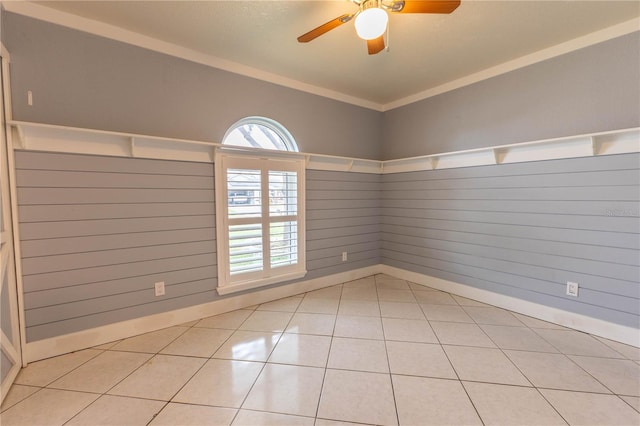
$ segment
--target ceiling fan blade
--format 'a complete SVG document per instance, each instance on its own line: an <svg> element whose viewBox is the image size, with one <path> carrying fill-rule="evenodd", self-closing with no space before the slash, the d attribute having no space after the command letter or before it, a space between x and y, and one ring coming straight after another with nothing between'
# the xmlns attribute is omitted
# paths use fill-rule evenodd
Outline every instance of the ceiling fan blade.
<svg viewBox="0 0 640 426"><path fill-rule="evenodd" d="M446 14L451 13L460 5L461 1L457 0L398 0L393 2L391 9L392 12L401 13L437 13Z"/></svg>
<svg viewBox="0 0 640 426"><path fill-rule="evenodd" d="M354 15L345 14L325 23L310 31L304 34L297 38L298 42L303 43L309 42L331 30L347 22L352 19Z"/></svg>
<svg viewBox="0 0 640 426"><path fill-rule="evenodd" d="M384 35L382 35L377 38L371 40L367 40L368 53L371 55L376 54L384 50L385 46Z"/></svg>

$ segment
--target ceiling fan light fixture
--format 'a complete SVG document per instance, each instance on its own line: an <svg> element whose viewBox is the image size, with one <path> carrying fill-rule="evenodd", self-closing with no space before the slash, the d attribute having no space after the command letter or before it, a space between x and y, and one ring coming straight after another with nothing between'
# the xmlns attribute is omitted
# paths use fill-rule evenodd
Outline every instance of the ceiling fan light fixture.
<svg viewBox="0 0 640 426"><path fill-rule="evenodd" d="M388 19L388 15L386 11L381 8L375 7L371 7L361 12L355 19L355 27L357 35L364 40L373 40L383 35L386 30Z"/></svg>

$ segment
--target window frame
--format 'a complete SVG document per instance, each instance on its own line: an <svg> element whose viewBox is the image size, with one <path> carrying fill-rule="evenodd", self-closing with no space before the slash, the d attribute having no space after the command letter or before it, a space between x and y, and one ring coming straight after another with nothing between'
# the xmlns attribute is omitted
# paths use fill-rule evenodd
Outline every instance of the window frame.
<svg viewBox="0 0 640 426"><path fill-rule="evenodd" d="M256 125L265 127L274 132L280 139L283 144L286 148L286 150L278 150L275 148L258 148L254 147L249 149L263 149L274 150L282 152L299 152L298 146L290 132L282 125L275 120L259 116L250 116L241 119L234 123L226 132L222 140L226 146L235 146L241 148L245 146L226 143L228 136L240 127L247 125Z"/></svg>
<svg viewBox="0 0 640 426"><path fill-rule="evenodd" d="M217 240L218 278L217 292L221 295L252 289L304 277L307 272L306 268L305 179L305 158L292 153L267 151L259 152L253 151L245 152L233 150L234 145L230 145L232 151L226 152L224 148L218 148L215 155L216 228ZM270 223L282 221L283 216L273 216L269 214L269 196L268 183L261 180L261 210L260 221L263 231L262 235L263 239L262 251L263 255L263 265L270 265L260 271L231 276L229 227L230 226L227 169L242 169L261 170L262 176L268 176L270 171L295 171L297 175L296 219L297 229L297 264L273 268L270 267L271 258L264 255L270 251L265 242L269 242ZM268 229L266 235L264 229Z"/></svg>

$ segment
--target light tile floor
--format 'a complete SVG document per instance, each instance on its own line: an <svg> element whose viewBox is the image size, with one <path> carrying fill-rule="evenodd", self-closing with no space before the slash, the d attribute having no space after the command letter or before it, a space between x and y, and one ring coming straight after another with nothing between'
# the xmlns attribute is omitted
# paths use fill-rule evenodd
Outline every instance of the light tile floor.
<svg viewBox="0 0 640 426"><path fill-rule="evenodd" d="M382 425L473 424L534 425L549 424L640 425L640 350L467 299L381 274L320 290L247 308L35 363L22 370L1 408L1 425L303 425L378 424Z"/></svg>

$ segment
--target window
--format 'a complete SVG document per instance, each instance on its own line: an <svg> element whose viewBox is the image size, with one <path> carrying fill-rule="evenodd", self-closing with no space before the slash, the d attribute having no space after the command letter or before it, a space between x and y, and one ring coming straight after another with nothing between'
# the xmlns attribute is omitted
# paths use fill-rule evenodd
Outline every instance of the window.
<svg viewBox="0 0 640 426"><path fill-rule="evenodd" d="M216 184L219 284L218 293L225 294L302 277L306 274L304 240L304 162L303 158L261 153L257 156L254 150L247 152L221 149L216 154ZM287 131L267 119L245 120L236 123L227 133L222 144L258 148L273 149L296 148L295 143Z"/></svg>
<svg viewBox="0 0 640 426"><path fill-rule="evenodd" d="M275 121L264 117L248 117L237 122L228 130L223 139L223 144L244 147L297 152L298 148L291 134L281 125Z"/></svg>

